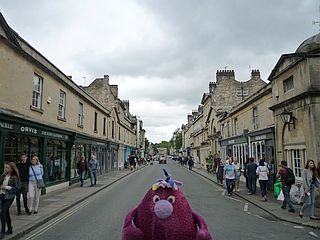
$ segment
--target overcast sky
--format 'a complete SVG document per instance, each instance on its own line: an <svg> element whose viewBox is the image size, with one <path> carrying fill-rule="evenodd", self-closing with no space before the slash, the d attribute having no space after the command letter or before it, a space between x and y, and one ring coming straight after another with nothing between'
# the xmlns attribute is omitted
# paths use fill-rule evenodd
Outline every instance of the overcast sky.
<svg viewBox="0 0 320 240"><path fill-rule="evenodd" d="M319 20L319 0L226 0L62 0L58 1L48 0L0 0L0 10L12 28L66 74L73 76L73 80L80 85L88 85L97 77L109 74L111 84L119 84L119 97L123 100L130 100L131 113L140 116L147 132L147 137L152 143L170 139L174 130L186 122L186 116L200 104L203 93L208 91L208 83L215 80L216 70L226 68L235 70L237 80L249 80L250 67L259 69L265 81L282 53L293 53L302 41L319 32L319 26L312 25L312 21Z"/></svg>

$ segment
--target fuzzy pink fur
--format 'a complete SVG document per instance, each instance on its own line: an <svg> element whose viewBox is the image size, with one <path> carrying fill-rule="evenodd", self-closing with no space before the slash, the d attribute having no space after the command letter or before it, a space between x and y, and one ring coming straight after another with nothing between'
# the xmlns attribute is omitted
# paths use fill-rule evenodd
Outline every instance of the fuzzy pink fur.
<svg viewBox="0 0 320 240"><path fill-rule="evenodd" d="M169 188L159 188L155 191L149 190L139 205L128 213L124 223L122 235L122 240L212 240L206 224L203 218L197 214L193 212L188 202L183 193L180 189L176 190ZM173 204L173 210L172 215L165 219L159 219L154 212L154 208L155 204L154 199L155 195L159 196L160 200L167 200L169 196L175 196L175 201Z"/></svg>

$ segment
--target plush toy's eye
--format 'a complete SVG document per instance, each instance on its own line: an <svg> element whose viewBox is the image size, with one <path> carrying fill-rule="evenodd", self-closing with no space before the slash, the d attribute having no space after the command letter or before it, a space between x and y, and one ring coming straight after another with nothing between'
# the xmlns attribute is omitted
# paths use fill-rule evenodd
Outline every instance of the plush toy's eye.
<svg viewBox="0 0 320 240"><path fill-rule="evenodd" d="M172 204L175 202L175 197L173 196L169 196L167 200Z"/></svg>
<svg viewBox="0 0 320 240"><path fill-rule="evenodd" d="M153 202L155 203L159 201L160 201L160 197L157 195L156 194L153 198Z"/></svg>

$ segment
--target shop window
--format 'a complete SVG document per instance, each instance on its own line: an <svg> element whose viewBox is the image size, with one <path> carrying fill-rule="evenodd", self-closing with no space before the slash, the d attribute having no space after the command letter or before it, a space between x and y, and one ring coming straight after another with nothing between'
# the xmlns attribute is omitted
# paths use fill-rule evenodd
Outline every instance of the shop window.
<svg viewBox="0 0 320 240"><path fill-rule="evenodd" d="M34 74L33 79L33 90L32 103L32 107L39 109L41 109L42 90L43 80L43 78L36 74Z"/></svg>
<svg viewBox="0 0 320 240"><path fill-rule="evenodd" d="M306 154L305 149L291 149L289 150L285 150L288 163L289 163L289 166L293 169L294 173L297 178L301 178L302 177L302 173L305 163L306 158Z"/></svg>
<svg viewBox="0 0 320 240"><path fill-rule="evenodd" d="M4 159L4 163L7 162L16 162L18 157L18 151L17 153L18 147L18 140L17 136L13 135L10 135L5 138L5 148ZM22 153L26 153L27 155L27 151L25 152L20 152Z"/></svg>
<svg viewBox="0 0 320 240"><path fill-rule="evenodd" d="M67 148L65 143L63 142L58 141L54 140L48 140L47 145L47 152L46 163L44 164L45 170L45 178L50 182L57 182L65 180L67 177Z"/></svg>
<svg viewBox="0 0 320 240"><path fill-rule="evenodd" d="M59 99L58 114L58 118L61 119L65 119L65 111L66 97L66 93L64 91L60 90Z"/></svg>

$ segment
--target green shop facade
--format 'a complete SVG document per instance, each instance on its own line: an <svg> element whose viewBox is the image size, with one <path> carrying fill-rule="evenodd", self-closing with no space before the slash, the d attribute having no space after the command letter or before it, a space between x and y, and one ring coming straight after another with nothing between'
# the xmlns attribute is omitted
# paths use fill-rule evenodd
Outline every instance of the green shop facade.
<svg viewBox="0 0 320 240"><path fill-rule="evenodd" d="M4 164L9 161L18 162L19 156L23 153L27 155L29 161L35 155L39 156L40 161L44 168L44 177L47 188L48 187L63 183L68 183L70 185L79 181L79 176L77 172L77 163L83 155L88 162L92 154L96 155L99 162L99 173L102 174L112 170L118 170L118 144L106 140L96 139L88 136L46 125L25 119L20 116L11 115L7 115L0 111L0 171L3 172Z"/></svg>

